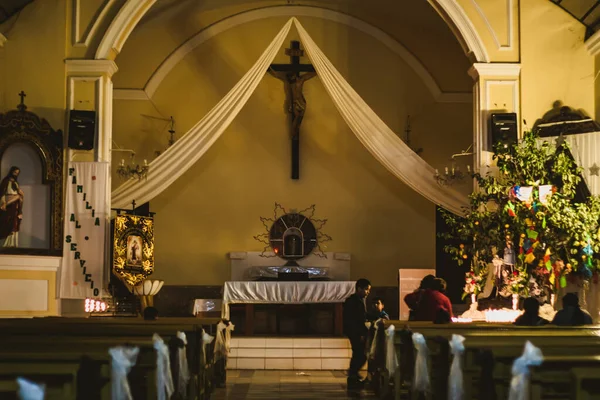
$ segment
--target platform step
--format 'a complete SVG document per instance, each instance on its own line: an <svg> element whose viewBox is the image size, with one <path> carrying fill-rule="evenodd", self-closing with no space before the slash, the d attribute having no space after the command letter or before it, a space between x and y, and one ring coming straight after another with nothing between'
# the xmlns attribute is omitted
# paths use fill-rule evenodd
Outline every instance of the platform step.
<svg viewBox="0 0 600 400"><path fill-rule="evenodd" d="M277 370L344 370L348 368L351 356L351 350L349 340L345 338L285 338L263 337L254 337L250 338L231 338L231 351L227 366L228 369Z"/></svg>

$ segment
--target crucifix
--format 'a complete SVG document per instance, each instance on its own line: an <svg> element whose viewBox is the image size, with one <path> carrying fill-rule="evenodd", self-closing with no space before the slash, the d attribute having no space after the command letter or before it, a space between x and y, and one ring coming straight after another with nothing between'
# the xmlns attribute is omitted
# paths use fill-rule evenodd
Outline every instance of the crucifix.
<svg viewBox="0 0 600 400"><path fill-rule="evenodd" d="M24 98L27 96L24 91L21 91L18 95L20 96L21 100L20 104L16 107L21 111L23 111L27 109L27 108L24 102Z"/></svg>
<svg viewBox="0 0 600 400"><path fill-rule="evenodd" d="M268 73L274 77L283 81L286 94L286 108L291 117L291 131L292 179L299 179L299 143L300 125L304 116L306 108L306 101L302 92L304 82L316 76L315 68L309 64L300 64L300 57L304 55L304 51L300 47L300 41L291 41L290 48L286 49L285 54L290 56L290 64L271 64Z"/></svg>

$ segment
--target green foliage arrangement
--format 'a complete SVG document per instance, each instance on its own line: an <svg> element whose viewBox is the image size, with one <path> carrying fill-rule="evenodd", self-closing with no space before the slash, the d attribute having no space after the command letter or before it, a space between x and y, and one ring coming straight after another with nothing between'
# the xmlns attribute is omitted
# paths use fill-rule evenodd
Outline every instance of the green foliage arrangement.
<svg viewBox="0 0 600 400"><path fill-rule="evenodd" d="M513 293L526 295L528 277L532 274L543 279L548 287L565 286L567 273L578 273L588 280L600 266L600 224L600 200L595 196L590 196L583 202L578 203L574 201L581 178L581 169L575 164L568 145L561 137L556 141L556 145L539 139L535 133L527 131L520 143L510 146L499 146L495 148L494 157L498 169L496 173L484 175L474 174L478 186L470 196L470 207L462 217L441 209L441 213L450 231L439 236L459 245L445 245L445 251L461 264L466 260L471 260L471 272L467 273L465 295L481 291L488 273L488 267L496 255L501 257L505 248L513 248L517 254L515 266L515 285L511 285Z"/></svg>

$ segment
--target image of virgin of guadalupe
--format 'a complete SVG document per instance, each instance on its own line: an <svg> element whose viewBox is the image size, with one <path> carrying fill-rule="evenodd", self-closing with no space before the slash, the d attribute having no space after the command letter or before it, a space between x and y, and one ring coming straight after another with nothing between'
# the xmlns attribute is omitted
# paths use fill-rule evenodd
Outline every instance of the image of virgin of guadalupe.
<svg viewBox="0 0 600 400"><path fill-rule="evenodd" d="M20 173L19 167L13 165L5 177L0 182L0 246L5 247L19 247L18 236L23 215L24 192L20 189L18 182L18 177Z"/></svg>

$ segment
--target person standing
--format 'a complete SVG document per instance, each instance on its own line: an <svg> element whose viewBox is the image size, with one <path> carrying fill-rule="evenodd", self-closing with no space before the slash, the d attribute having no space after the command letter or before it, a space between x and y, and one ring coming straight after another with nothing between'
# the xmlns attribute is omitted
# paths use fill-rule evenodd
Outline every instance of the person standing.
<svg viewBox="0 0 600 400"><path fill-rule="evenodd" d="M355 293L350 296L345 300L343 308L343 321L344 333L349 339L352 351L352 356L348 371L348 377L347 381L349 390L358 389L362 387L363 383L360 379L359 372L367 360L366 349L366 341L368 333L368 329L365 323L367 320L367 314L366 299L370 292L371 288L371 284L367 279L361 278L355 283Z"/></svg>

